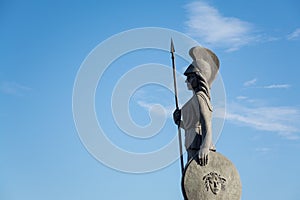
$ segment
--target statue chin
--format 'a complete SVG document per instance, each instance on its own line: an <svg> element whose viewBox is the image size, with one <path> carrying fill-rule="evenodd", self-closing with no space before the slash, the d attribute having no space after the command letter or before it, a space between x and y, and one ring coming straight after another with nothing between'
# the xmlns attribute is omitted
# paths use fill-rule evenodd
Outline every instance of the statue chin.
<svg viewBox="0 0 300 200"><path fill-rule="evenodd" d="M216 187L212 187L214 188L211 188L211 190L216 196L220 190L220 189Z"/></svg>
<svg viewBox="0 0 300 200"><path fill-rule="evenodd" d="M187 89L189 90L193 90L192 86L190 85L192 84L187 83Z"/></svg>

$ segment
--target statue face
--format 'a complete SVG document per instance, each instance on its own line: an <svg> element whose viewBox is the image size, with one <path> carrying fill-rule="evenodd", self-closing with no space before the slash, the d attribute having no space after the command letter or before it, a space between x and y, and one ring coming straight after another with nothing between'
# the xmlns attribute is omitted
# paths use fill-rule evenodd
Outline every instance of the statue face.
<svg viewBox="0 0 300 200"><path fill-rule="evenodd" d="M226 180L225 178L220 176L219 174L215 172L212 172L203 177L204 182L205 180L205 185L208 192L210 190L213 194L217 195L221 190L225 190L225 184Z"/></svg>
<svg viewBox="0 0 300 200"><path fill-rule="evenodd" d="M197 78L196 74L192 73L190 74L188 74L185 82L186 82L188 90L193 90L193 84L194 86L197 85Z"/></svg>
<svg viewBox="0 0 300 200"><path fill-rule="evenodd" d="M213 174L211 178L209 180L209 184L211 191L215 194L217 194L221 189L221 183L219 179L219 177L214 174Z"/></svg>
<svg viewBox="0 0 300 200"><path fill-rule="evenodd" d="M187 85L188 90L193 90L192 86L187 80L187 78L185 82Z"/></svg>

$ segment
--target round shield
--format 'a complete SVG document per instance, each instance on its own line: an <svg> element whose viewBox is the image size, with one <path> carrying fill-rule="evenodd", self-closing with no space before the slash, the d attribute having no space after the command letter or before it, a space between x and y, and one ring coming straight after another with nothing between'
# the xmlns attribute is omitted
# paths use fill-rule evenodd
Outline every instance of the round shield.
<svg viewBox="0 0 300 200"><path fill-rule="evenodd" d="M230 160L225 157L219 153L215 152L209 152L209 160L207 166L201 166L198 160L198 156L195 156L186 166L184 173L182 177L182 191L184 196L186 200L240 200L241 196L241 184L239 175L237 170Z"/></svg>

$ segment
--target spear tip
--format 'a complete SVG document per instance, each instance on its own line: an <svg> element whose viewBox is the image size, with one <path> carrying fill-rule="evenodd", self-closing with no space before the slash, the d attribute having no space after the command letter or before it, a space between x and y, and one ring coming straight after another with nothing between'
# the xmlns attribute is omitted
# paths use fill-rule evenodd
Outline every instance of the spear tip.
<svg viewBox="0 0 300 200"><path fill-rule="evenodd" d="M175 50L172 38L171 39L171 43L170 52L173 53L175 52Z"/></svg>

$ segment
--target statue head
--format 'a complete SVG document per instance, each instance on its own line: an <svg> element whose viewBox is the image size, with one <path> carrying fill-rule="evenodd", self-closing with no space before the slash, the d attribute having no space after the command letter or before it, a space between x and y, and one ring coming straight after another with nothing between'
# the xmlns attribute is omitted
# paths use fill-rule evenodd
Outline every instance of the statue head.
<svg viewBox="0 0 300 200"><path fill-rule="evenodd" d="M213 194L217 195L221 190L225 190L225 185L226 179L222 177L218 174L214 172L212 172L203 177L204 182L205 180L205 185L208 192L209 188L211 190Z"/></svg>
<svg viewBox="0 0 300 200"><path fill-rule="evenodd" d="M189 76L194 76L195 73L198 77L199 77L207 84L209 88L211 87L212 83L216 76L219 69L219 60L215 54L210 50L206 48L198 46L197 46L190 49L189 53L193 60L193 61L188 67L184 73L184 75L188 77L189 80Z"/></svg>

